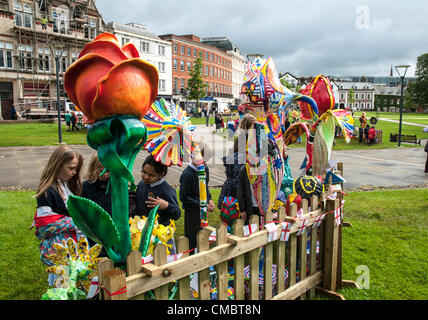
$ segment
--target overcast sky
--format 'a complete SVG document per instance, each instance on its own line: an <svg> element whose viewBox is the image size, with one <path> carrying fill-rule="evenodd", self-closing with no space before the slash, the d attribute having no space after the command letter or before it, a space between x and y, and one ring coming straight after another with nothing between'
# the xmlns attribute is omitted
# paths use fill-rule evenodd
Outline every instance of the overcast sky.
<svg viewBox="0 0 428 320"><path fill-rule="evenodd" d="M296 76L311 76L319 74L344 76L349 75L382 76L389 75L391 65L408 64L412 66L406 75L414 76L417 56L428 52L428 1L424 0L368 0L364 1L344 0L258 0L213 0L209 1L203 0L97 0L96 5L106 23L112 21L123 23L136 22L144 25L156 34L194 34L202 38L207 37L225 36L245 53L260 53L267 57L272 57L279 72L289 72Z"/></svg>

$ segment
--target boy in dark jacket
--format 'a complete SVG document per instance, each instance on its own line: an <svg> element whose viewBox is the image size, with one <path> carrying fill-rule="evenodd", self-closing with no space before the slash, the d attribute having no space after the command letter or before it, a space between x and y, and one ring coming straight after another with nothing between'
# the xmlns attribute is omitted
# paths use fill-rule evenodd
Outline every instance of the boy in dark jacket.
<svg viewBox="0 0 428 320"><path fill-rule="evenodd" d="M200 222L200 209L199 184L198 171L192 158L192 161L181 174L180 179L180 186L179 197L185 213L184 217L185 221L184 229L185 235L189 240L189 249L195 248L197 244L196 238L197 234L201 229ZM215 206L212 200L212 197L208 189L209 177L209 170L207 165L205 164L206 179L207 207L207 211L210 212L214 211ZM203 149L202 151L202 157L203 155Z"/></svg>

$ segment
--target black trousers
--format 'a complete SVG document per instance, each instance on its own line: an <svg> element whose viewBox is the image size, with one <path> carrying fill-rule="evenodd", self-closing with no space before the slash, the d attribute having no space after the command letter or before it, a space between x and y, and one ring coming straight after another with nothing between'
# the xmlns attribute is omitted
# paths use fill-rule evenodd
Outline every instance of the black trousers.
<svg viewBox="0 0 428 320"><path fill-rule="evenodd" d="M189 250L193 249L197 247L197 233L202 229L200 225L200 211L199 207L195 208L188 208L184 209L184 234L189 240ZM194 254L193 250L190 254Z"/></svg>

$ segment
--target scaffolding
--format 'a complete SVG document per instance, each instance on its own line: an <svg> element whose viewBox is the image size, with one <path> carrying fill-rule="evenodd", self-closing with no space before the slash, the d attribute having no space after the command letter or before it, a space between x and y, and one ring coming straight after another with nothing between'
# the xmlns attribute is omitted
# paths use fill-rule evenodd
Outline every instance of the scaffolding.
<svg viewBox="0 0 428 320"><path fill-rule="evenodd" d="M66 101L66 95L63 85L62 75L73 60L77 59L77 55L90 38L78 36L89 24L88 7L96 8L93 0L69 0L63 1L63 6L52 6L52 0L39 0L32 3L32 24L31 29L14 23L13 34L17 50L14 56L14 67L20 87L18 100L14 104L17 110L30 109L36 107L50 109L54 109L58 107L56 102L57 92L51 88L56 88L56 71L55 56L59 56L60 62L60 74L61 100ZM26 47L32 49L27 52Z"/></svg>

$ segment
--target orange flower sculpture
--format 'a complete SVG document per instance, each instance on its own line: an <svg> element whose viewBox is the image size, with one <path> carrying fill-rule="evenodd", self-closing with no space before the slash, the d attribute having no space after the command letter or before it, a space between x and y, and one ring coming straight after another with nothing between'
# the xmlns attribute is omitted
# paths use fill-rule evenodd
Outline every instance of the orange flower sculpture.
<svg viewBox="0 0 428 320"><path fill-rule="evenodd" d="M70 215L78 228L90 238L103 246L111 259L116 263L123 263L132 248L131 238L128 220L129 216L129 202L128 183L131 183L131 188L135 188L134 178L132 172L134 161L147 139L147 131L145 125L140 121L157 97L158 79L158 73L155 67L141 59L134 45L129 43L121 48L115 35L104 33L97 37L83 48L78 60L69 67L64 76L64 85L69 97L82 111L92 125L88 131L87 140L89 146L97 151L98 157L106 171L110 172L109 186L112 194L111 205L111 216L105 210L95 203L87 199L78 196L70 195L67 204ZM152 235L147 233L141 240L145 244ZM155 217L157 208L151 216Z"/></svg>
<svg viewBox="0 0 428 320"><path fill-rule="evenodd" d="M141 119L145 114L147 110L157 97L158 85L158 72L154 66L140 59L138 52L133 44L129 43L121 48L118 40L113 34L103 33L96 37L93 42L87 44L79 55L79 59L72 64L65 73L64 80L65 89L71 101L75 103L82 111L86 115L88 124L112 115L133 115Z"/></svg>

